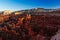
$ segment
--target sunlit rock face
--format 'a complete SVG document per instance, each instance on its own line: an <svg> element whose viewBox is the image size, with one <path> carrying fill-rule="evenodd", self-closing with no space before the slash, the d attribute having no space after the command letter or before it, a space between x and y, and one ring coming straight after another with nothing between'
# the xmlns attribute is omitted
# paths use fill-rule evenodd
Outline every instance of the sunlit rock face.
<svg viewBox="0 0 60 40"><path fill-rule="evenodd" d="M18 11L12 12L6 11L4 14L4 11L1 15L0 13L0 39L3 40L53 40L54 36L57 35L58 33L57 34L58 30L60 33L59 29L60 31L60 11L51 10L45 9L47 10L39 8L38 9L36 8L37 9L33 9ZM59 37L60 39L59 35L58 38L55 39L58 40ZM44 10L45 10L45 11L44 12ZM58 36L56 36L56 37L57 37Z"/></svg>
<svg viewBox="0 0 60 40"><path fill-rule="evenodd" d="M6 15L12 14L11 13L11 11L9 10L5 10L3 14Z"/></svg>
<svg viewBox="0 0 60 40"><path fill-rule="evenodd" d="M24 13L21 12L17 12L19 11L15 12L15 15L19 15Z"/></svg>

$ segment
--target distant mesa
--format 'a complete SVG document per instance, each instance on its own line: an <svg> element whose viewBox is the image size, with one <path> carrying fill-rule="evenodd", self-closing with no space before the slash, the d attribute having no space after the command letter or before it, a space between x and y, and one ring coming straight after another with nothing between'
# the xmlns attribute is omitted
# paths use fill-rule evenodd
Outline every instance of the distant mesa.
<svg viewBox="0 0 60 40"><path fill-rule="evenodd" d="M14 11L13 12L9 10L7 10L0 12L0 16L1 14L5 15L9 15L13 13L15 13L15 15L20 14L27 13L31 14L35 13L35 14L39 12L58 12L59 11L60 13L60 8L58 9L50 9L38 8L34 8L32 9L28 9L24 10Z"/></svg>

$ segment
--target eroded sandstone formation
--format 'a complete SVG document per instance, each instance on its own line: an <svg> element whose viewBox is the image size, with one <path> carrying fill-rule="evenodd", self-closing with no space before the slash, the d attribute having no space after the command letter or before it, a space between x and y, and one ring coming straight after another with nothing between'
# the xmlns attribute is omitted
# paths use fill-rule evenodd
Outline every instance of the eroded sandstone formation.
<svg viewBox="0 0 60 40"><path fill-rule="evenodd" d="M8 15L2 15L0 18L1 19L0 22L0 40L51 40L51 37L55 35L56 35L56 34L60 28L60 13L59 15L60 12L58 11L55 11L51 12L35 12L37 13L33 12L32 13L26 12L24 12L21 14L18 13L17 15L13 12L12 14ZM2 16L2 20L1 18ZM39 15L36 15L37 14Z"/></svg>

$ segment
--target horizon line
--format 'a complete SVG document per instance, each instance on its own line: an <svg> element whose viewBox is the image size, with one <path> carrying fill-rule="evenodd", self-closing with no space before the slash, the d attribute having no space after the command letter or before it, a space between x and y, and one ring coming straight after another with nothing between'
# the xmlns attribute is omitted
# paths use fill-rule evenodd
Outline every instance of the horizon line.
<svg viewBox="0 0 60 40"><path fill-rule="evenodd" d="M26 9L21 9L13 10L9 9L1 10L0 11L10 10L11 11L17 11L21 10L19 11L23 10L34 9L38 9L36 8L24 8ZM60 8L47 8L39 7L37 8L48 9L60 9Z"/></svg>

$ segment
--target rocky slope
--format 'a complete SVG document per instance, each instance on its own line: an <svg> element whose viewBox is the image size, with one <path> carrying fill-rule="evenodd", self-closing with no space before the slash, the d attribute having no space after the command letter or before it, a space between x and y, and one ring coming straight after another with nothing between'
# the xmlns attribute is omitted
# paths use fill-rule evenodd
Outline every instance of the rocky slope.
<svg viewBox="0 0 60 40"><path fill-rule="evenodd" d="M40 11L40 10L42 10L40 7L39 9L29 9L29 10L21 10L21 11L15 11L15 12L1 12L1 14L0 14L0 40L51 40L52 36L56 35L59 29L60 30L60 11L49 11L49 10L46 12L46 11ZM39 11L36 11L39 10ZM44 10L44 9L43 10ZM51 9L50 9L51 10Z"/></svg>

